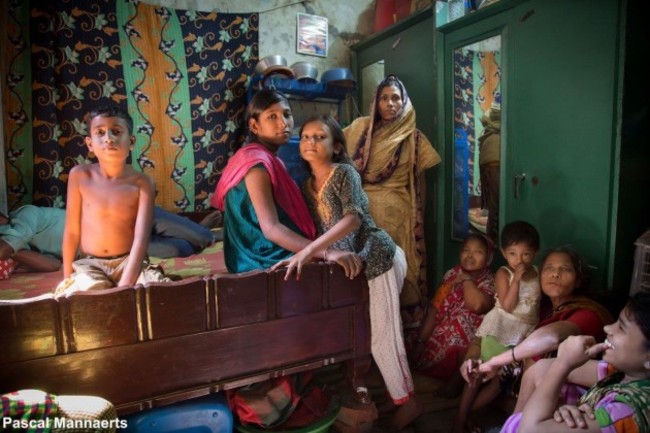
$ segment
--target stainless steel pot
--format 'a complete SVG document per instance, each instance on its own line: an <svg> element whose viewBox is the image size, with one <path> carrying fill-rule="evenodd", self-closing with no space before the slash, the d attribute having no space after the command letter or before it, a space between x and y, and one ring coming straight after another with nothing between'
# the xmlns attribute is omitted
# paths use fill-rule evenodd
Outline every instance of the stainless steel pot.
<svg viewBox="0 0 650 433"><path fill-rule="evenodd" d="M306 82L316 82L319 72L316 66L308 62L296 62L290 67L294 74L295 79Z"/></svg>
<svg viewBox="0 0 650 433"><path fill-rule="evenodd" d="M321 82L330 85L340 87L346 87L353 88L357 85L351 70L347 68L334 68L324 72L321 77Z"/></svg>
<svg viewBox="0 0 650 433"><path fill-rule="evenodd" d="M287 60L283 56L279 55L271 55L265 57L259 61L255 68L255 73L265 76L278 71L288 71L292 76L294 72L290 70L287 66Z"/></svg>

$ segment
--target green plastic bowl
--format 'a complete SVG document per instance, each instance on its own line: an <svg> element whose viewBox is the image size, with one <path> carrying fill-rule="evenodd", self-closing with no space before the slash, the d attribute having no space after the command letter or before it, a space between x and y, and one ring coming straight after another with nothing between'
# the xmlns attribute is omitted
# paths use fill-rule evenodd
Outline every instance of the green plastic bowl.
<svg viewBox="0 0 650 433"><path fill-rule="evenodd" d="M340 410L340 405L337 405L332 408L329 411L323 418L312 424L304 427L292 429L284 430L266 429L255 427L251 425L246 425L236 424L236 430L242 433L318 433L327 433L339 414Z"/></svg>

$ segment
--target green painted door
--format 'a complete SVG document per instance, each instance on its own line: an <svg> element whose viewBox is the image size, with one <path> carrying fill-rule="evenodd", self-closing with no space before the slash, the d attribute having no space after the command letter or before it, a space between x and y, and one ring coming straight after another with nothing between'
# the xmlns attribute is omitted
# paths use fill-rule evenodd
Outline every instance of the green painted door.
<svg viewBox="0 0 650 433"><path fill-rule="evenodd" d="M523 218L539 228L542 238L542 249L565 244L573 244L594 265L595 288L608 288L611 280L611 255L615 223L618 168L617 161L618 138L617 112L620 105L620 20L621 6L617 0L533 0L527 1L503 0L493 8L487 8L442 28L438 46L445 56L439 71L439 88L445 95L439 109L445 114L440 118L445 127L439 136L445 143L445 181L440 190L445 203L438 215L439 229L443 237L438 244L438 269L445 269L457 262L458 240L452 240L451 187L453 183L453 136L452 125L453 95L450 91L453 60L450 53L456 48L478 39L497 34L502 36L502 130L500 224Z"/></svg>
<svg viewBox="0 0 650 433"><path fill-rule="evenodd" d="M594 267L594 288L608 288L611 243L614 236L613 209L617 171L616 145L617 127L615 122L619 91L619 65L618 52L620 7L618 0L534 0L516 7L511 27L516 27L512 40L512 61L509 65L505 159L506 163L502 179L503 210L508 220L524 219L535 225L542 234L542 248L573 244ZM516 190L516 176L525 176Z"/></svg>

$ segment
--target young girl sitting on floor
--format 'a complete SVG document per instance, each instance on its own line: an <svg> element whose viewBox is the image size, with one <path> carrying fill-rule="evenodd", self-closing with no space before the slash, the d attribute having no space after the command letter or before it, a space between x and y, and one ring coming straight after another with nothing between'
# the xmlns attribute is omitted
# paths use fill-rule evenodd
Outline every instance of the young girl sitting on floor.
<svg viewBox="0 0 650 433"><path fill-rule="evenodd" d="M417 417L422 410L414 395L414 388L404 346L399 308L399 294L404 282L406 271L406 260L403 252L385 231L376 226L369 213L367 197L362 188L361 180L345 151L345 139L339 124L330 117L316 116L307 120L300 131L300 155L309 164L311 175L304 184L303 192L317 227L318 238L291 258L278 263L273 269L287 266L285 280L295 271L299 279L302 266L310 261L319 252L325 250L325 260L330 247L355 252L365 263L365 275L368 281L370 302L371 350L394 404L399 407L392 420L396 432L400 430Z"/></svg>
<svg viewBox="0 0 650 433"><path fill-rule="evenodd" d="M543 376L530 396L519 395L527 399L522 412L511 416L502 429L504 433L537 431L552 432L623 432L630 433L650 431L650 338L650 294L642 292L633 296L620 314L617 322L603 327L607 337L604 343L597 343L592 336L571 336L560 345L557 358L544 363L539 362L532 368L545 370L538 377ZM577 405L563 405L557 408L558 396L565 381L579 385L592 386L580 399ZM602 353L602 361L589 359Z"/></svg>
<svg viewBox="0 0 650 433"><path fill-rule="evenodd" d="M486 314L466 355L466 360L461 367L461 373L468 382L464 387L459 408L452 429L455 433L464 431L469 411L480 409L498 396L500 384L498 378L494 378L479 390L479 382L472 371L478 358L485 361L516 346L537 325L541 292L538 272L533 262L540 245L539 233L532 225L524 221L515 221L505 225L501 234L501 252L508 265L498 268L495 277L495 306Z"/></svg>
<svg viewBox="0 0 650 433"><path fill-rule="evenodd" d="M477 234L469 234L463 242L460 253L459 264L446 272L426 315L413 352L414 363L423 374L445 381L443 385L436 392L441 397L456 397L462 388L463 382L459 369L477 329L481 323L486 312L493 306L494 284L494 277L490 267L493 255L493 248L487 237Z"/></svg>

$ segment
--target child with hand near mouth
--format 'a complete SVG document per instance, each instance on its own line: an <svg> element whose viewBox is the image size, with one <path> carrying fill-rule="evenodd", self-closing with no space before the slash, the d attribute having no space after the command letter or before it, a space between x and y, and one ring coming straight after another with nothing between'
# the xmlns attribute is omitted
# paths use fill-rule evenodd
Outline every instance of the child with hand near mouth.
<svg viewBox="0 0 650 433"><path fill-rule="evenodd" d="M539 361L525 376L532 375L537 378L537 385L530 395L521 394L518 406L523 406L523 411L511 416L501 431L506 433L535 431L562 432L575 432L577 427L584 432L650 432L650 309L650 294L641 292L633 296L620 314L617 322L604 327L607 337L603 343L597 343L592 336L572 336L560 345L557 358ZM557 406L558 396L565 381L575 384L592 387L576 403ZM591 359L602 353L602 361Z"/></svg>

